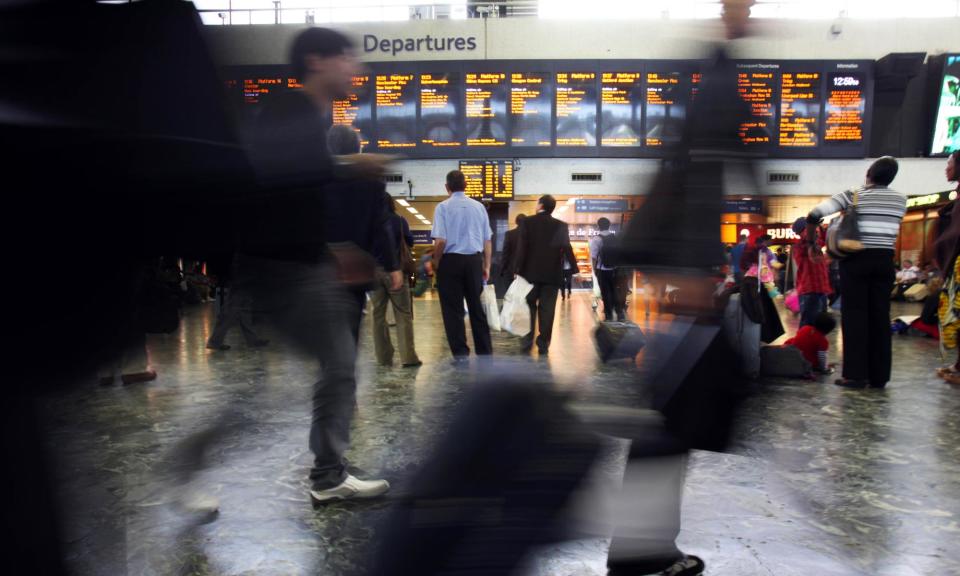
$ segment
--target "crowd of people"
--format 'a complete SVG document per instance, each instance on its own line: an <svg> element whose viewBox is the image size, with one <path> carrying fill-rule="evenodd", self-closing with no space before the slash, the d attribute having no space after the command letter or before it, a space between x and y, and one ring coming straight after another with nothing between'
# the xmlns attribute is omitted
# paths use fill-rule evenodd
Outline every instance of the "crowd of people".
<svg viewBox="0 0 960 576"><path fill-rule="evenodd" d="M410 255L412 236L380 179L393 157L364 153L353 129L331 126L331 102L347 97L360 68L351 40L334 30L310 27L296 35L290 53L291 72L303 87L280 95L263 108L250 141L228 173L250 174L246 193L216 206L229 212L231 252L223 283L228 288L207 346L214 353L227 351L226 332L239 323L248 346L268 345L252 324L254 308L285 348L315 358L321 373L311 384L309 499L316 505L384 496L392 487L385 478L358 478L345 459L357 403L356 363L364 308L369 294L376 360L392 366L395 353L387 319L388 308L395 316L401 368L414 369L423 363L416 352L410 277L418 283L435 276L445 334L453 360L460 365L470 356L464 316L470 319L474 354L491 357L493 344L482 294L492 275L493 239L487 210L465 195L466 176L456 169L445 176L446 199L435 208L431 254L416 265ZM610 574L701 575L704 561L677 548L684 472L691 449L724 450L745 391L739 358L723 327L724 311L716 296L725 260L719 238L725 160L743 162L740 126L751 111L737 93L736 66L719 43L710 58L680 144L669 152L642 209L618 235L603 218L590 250L606 321L627 321L625 278L629 270L642 269L652 285L671 288L669 334L649 338L650 364L632 385L649 387L656 419L640 436L618 429L630 441L625 485L658 484L655 519L641 517L650 492L625 500L636 522L616 528L609 552ZM566 407L567 397L519 387L504 396L477 400L464 417L419 474L430 480L417 484L393 517L396 532L381 555L379 575L443 573L444 562L504 560L493 573L509 574L532 544L542 542L550 523L585 476L597 450ZM895 158L884 157L870 165L863 187L833 195L796 224L802 238L792 254L796 266L802 328L790 342L817 371L829 371L825 340L835 324L828 311L828 295L840 295L843 348L842 376L835 384L857 389L886 387L891 375L890 293L895 284L894 247L907 197L891 188L899 168ZM526 282L530 325L520 349L549 354L558 295L570 297L569 277L576 268L567 224L555 217L556 199L547 193L506 238L501 275ZM182 294L199 303L211 299L213 283L202 269L137 263L124 290L134 314L115 313L117 352L100 378L107 385L121 372L125 384L157 378L147 366L128 373L115 362L144 349L145 332L171 332L176 326ZM775 278L784 264L763 236L731 250L734 284L746 316L763 327L758 338L771 342L783 333L770 309L782 295ZM936 263L943 274L938 300L941 345L956 350L960 328L960 204L942 213ZM834 260L840 281L831 283L823 218L855 208L859 221L858 249ZM745 36L752 0L725 0L722 17L727 42ZM201 432L187 439L183 454L202 454L217 434ZM205 515L219 507L214 499L200 499L183 505ZM955 384L960 378L960 355L940 376ZM202 457L180 463L185 481L197 473ZM519 518L535 520L529 533L509 524ZM956 152L948 161L947 178L956 182ZM447 476L437 479L431 466L443 467ZM36 510L17 510L17 516L36 517ZM28 491L21 508L38 499ZM385 561L395 552L403 562ZM498 502L491 518L488 502Z"/></svg>

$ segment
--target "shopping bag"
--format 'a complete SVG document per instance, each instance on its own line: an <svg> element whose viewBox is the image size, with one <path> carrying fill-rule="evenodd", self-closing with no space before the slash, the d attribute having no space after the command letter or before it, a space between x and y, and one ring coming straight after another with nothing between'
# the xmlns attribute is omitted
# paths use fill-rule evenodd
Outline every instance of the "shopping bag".
<svg viewBox="0 0 960 576"><path fill-rule="evenodd" d="M785 307L791 312L795 315L799 314L800 312L799 294L796 290L792 290L786 293L784 303Z"/></svg>
<svg viewBox="0 0 960 576"><path fill-rule="evenodd" d="M500 316L496 297L495 288L492 284L485 285L481 294L481 302L488 321L489 329L497 331L501 331L501 327Z"/></svg>
<svg viewBox="0 0 960 576"><path fill-rule="evenodd" d="M523 278L518 275L508 288L505 295L502 309L500 313L500 320L501 328L516 336L524 337L530 332L530 310L526 298L533 286Z"/></svg>

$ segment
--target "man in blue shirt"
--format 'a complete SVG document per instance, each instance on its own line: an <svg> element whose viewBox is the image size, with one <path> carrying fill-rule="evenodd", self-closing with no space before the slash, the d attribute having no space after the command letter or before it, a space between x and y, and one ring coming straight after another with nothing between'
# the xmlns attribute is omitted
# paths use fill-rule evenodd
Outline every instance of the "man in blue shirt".
<svg viewBox="0 0 960 576"><path fill-rule="evenodd" d="M740 240L737 244L733 246L730 252L730 266L736 283L738 286L743 276L743 272L740 267L740 261L744 251L747 246L750 233L746 228L740 231Z"/></svg>
<svg viewBox="0 0 960 576"><path fill-rule="evenodd" d="M463 301L466 300L477 355L493 354L488 323L480 298L484 284L489 278L492 256L491 231L487 211L481 203L465 196L466 178L460 170L448 172L446 179L446 189L450 197L437 206L434 213L432 236L434 240L433 264L435 268L445 331L452 354L457 360L469 355L463 318Z"/></svg>

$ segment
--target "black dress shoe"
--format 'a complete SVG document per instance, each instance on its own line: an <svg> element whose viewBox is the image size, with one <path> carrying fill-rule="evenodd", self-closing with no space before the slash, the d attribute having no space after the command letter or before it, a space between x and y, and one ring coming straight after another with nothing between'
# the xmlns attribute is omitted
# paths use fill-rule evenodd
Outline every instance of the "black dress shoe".
<svg viewBox="0 0 960 576"><path fill-rule="evenodd" d="M864 380L856 380L850 379L843 378L835 380L834 384L841 387L853 389L864 389L868 387L868 381Z"/></svg>
<svg viewBox="0 0 960 576"><path fill-rule="evenodd" d="M402 367L406 368L409 367L418 367L422 365L422 361L418 360L417 361L409 363L404 363L403 362Z"/></svg>
<svg viewBox="0 0 960 576"><path fill-rule="evenodd" d="M207 344L206 347L208 349L220 351L226 351L231 349L231 345L222 344L218 345L212 344Z"/></svg>
<svg viewBox="0 0 960 576"><path fill-rule="evenodd" d="M544 347L538 346L538 349L539 355L543 356L548 355L548 347Z"/></svg>
<svg viewBox="0 0 960 576"><path fill-rule="evenodd" d="M887 382L870 382L869 384L869 388L874 389L883 389L887 386Z"/></svg>
<svg viewBox="0 0 960 576"><path fill-rule="evenodd" d="M533 347L533 340L521 339L521 351L525 353L530 352Z"/></svg>

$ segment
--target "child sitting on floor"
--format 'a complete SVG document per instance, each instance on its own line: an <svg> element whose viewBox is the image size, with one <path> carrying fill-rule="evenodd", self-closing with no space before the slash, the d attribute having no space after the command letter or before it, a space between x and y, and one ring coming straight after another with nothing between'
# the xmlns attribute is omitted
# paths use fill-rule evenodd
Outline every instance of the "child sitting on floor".
<svg viewBox="0 0 960 576"><path fill-rule="evenodd" d="M785 345L794 347L800 350L806 360L810 363L815 373L831 373L832 369L827 362L827 352L830 346L825 336L836 328L836 321L829 312L823 311L816 316L813 324L801 327L795 337L786 341Z"/></svg>

